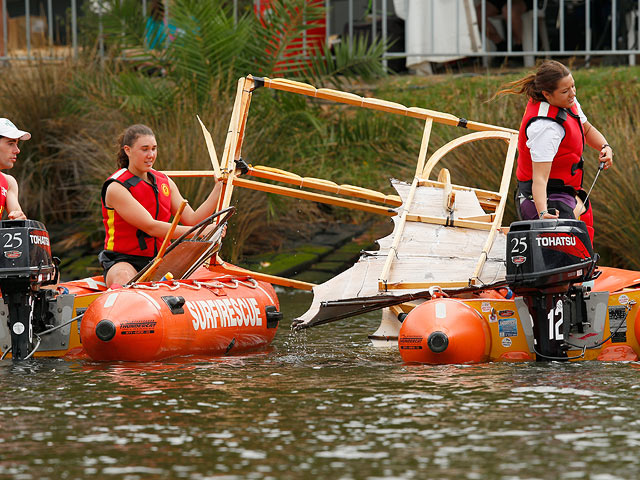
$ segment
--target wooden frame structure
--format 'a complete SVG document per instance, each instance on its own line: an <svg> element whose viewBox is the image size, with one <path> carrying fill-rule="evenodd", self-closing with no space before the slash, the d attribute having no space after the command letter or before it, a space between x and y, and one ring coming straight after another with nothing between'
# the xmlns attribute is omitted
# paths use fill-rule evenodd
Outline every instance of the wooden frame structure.
<svg viewBox="0 0 640 480"><path fill-rule="evenodd" d="M465 120L449 114L417 107L410 107L384 100L363 97L347 92L315 87L311 85L285 79L258 78L249 76L238 79L235 101L220 163L210 134L200 120L212 164L212 170L186 172L172 171L164 172L170 176L215 176L225 183L218 209L229 207L235 186L390 216L399 216L393 235L393 240L378 282L378 291L424 288L437 285L447 289L472 285L477 282L502 221L508 197L508 190L516 152L518 132L507 128ZM424 122L422 141L414 176L405 202L397 195L391 195L352 185L340 185L328 180L300 176L294 173L263 166L250 166L246 175L238 177L236 161L240 159L252 94L258 87L263 87L408 117ZM390 283L389 278L406 222L418 222L487 231L488 235L477 263L467 282L436 282ZM499 190L495 192L451 184L449 172L443 169L436 180L429 179L434 168L446 154L462 145L488 139L502 139L508 146ZM438 216L421 215L413 210L414 193L421 185L443 189L442 204L448 215ZM475 132L458 137L438 149L427 159L427 154L433 122L468 129ZM453 213L457 192L473 192L486 214L454 218ZM251 272L256 278L262 278L276 284L309 290L315 285L285 278ZM296 187L277 185L259 180L269 180Z"/></svg>

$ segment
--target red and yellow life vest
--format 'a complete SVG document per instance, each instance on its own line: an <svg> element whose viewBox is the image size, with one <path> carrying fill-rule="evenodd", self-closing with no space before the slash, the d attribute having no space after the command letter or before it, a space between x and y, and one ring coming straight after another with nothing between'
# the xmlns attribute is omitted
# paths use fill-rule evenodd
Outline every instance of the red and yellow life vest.
<svg viewBox="0 0 640 480"><path fill-rule="evenodd" d="M102 206L103 222L106 234L104 248L108 250L126 254L151 257L155 256L164 239L152 237L128 223L112 208L106 207L105 202L106 191L109 184L113 182L117 182L124 186L141 205L157 220L168 222L171 217L171 205L170 184L167 176L155 170L150 170L148 174L151 184L145 181L131 173L128 169L122 169L117 171L106 180L102 188Z"/></svg>
<svg viewBox="0 0 640 480"><path fill-rule="evenodd" d="M8 181L5 175L0 172L0 220L1 218L6 206L6 201L8 190Z"/></svg>
<svg viewBox="0 0 640 480"><path fill-rule="evenodd" d="M518 180L524 182L532 180L532 163L530 150L526 145L527 139L526 130L531 123L539 119L547 119L555 121L564 128L565 134L561 142L557 153L553 160L548 184L556 184L560 183L578 189L582 187L583 169L582 155L584 148L584 133L576 105L572 106L569 110L553 106L545 102L534 101L530 99L526 108L519 131L518 146L518 157L516 175Z"/></svg>

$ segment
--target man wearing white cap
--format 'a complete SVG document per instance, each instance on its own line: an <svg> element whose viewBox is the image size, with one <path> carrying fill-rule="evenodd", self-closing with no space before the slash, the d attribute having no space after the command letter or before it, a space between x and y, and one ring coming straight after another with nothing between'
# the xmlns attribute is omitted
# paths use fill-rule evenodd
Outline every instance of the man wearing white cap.
<svg viewBox="0 0 640 480"><path fill-rule="evenodd" d="M18 146L18 140L30 140L31 134L25 131L19 130L11 121L6 118L0 118L0 170L13 168L20 150ZM26 219L18 200L18 184L14 177L8 174L0 173L0 219L5 209L7 210L9 219Z"/></svg>

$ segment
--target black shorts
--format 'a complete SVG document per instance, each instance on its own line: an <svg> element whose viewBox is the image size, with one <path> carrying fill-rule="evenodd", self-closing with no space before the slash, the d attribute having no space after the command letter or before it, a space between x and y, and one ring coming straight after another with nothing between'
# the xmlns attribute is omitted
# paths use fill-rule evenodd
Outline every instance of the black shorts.
<svg viewBox="0 0 640 480"><path fill-rule="evenodd" d="M103 274L105 277L109 269L118 263L125 262L130 264L138 271L142 270L148 263L152 261L154 257L138 256L120 253L107 250L103 250L98 257L99 261L103 268Z"/></svg>

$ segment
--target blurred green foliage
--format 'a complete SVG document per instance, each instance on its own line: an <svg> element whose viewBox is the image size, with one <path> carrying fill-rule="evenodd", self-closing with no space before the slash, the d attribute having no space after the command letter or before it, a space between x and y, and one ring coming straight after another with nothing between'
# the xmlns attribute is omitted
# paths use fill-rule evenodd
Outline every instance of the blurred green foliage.
<svg viewBox="0 0 640 480"><path fill-rule="evenodd" d="M222 154L238 78L245 75L283 76L323 87L338 88L358 94L446 112L475 121L518 128L526 99L512 95L488 101L503 83L523 76L524 71L497 75L479 74L424 77L386 76L381 59L386 45L361 39L350 46L345 41L330 51L309 49L307 58L293 58L289 54L300 50L303 31L311 36L308 21L324 16L323 2L309 4L304 0L282 0L267 21L261 22L253 13L250 2L242 3L235 19L230 1L173 0L170 7L171 29L165 32L171 39L150 50L148 43L149 23L135 0L111 0L109 11L86 13L83 55L77 62L20 64L5 68L0 90L0 105L8 118L33 134L32 140L25 142L13 173L21 185L21 202L28 215L59 231L58 246L63 249L83 245L97 253L103 238L100 210L100 188L105 178L115 170L116 137L128 124L147 123L154 131L159 142L158 170L200 170L211 168L196 113L212 133L218 156ZM309 176L395 193L389 186L389 177L411 181L421 143L423 123L416 120L260 88L254 93L243 148L243 158L255 165L266 165ZM590 121L604 133L616 153L614 168L602 174L592 194L596 219L596 249L605 255L607 264L640 269L640 223L634 220L640 201L635 182L639 177L635 125L640 117L638 67L575 69L578 97ZM225 242L223 256L233 261L262 250L277 250L286 236L305 235L305 225L320 218L359 223L371 215L338 208L320 208L315 204L237 188L233 199L238 208ZM496 140L459 148L442 162L451 171L453 183L497 190L506 148L505 143ZM210 179L176 179L182 194L197 206L212 188ZM437 124L433 129L429 153L465 131ZM585 184L590 185L597 166L597 151L588 151ZM98 56L100 23L104 34L104 57ZM509 205L504 223L514 219L513 206Z"/></svg>

